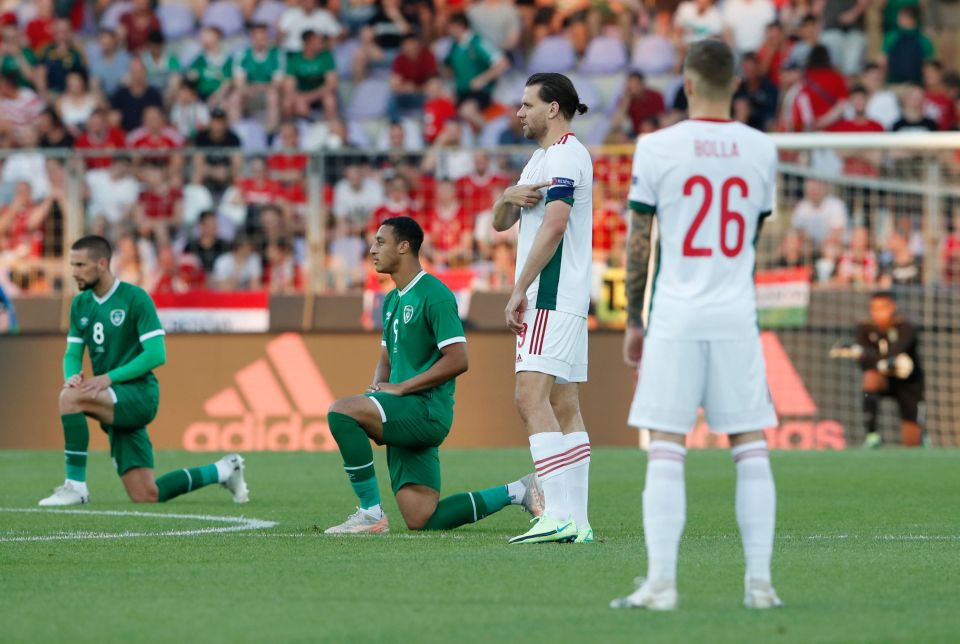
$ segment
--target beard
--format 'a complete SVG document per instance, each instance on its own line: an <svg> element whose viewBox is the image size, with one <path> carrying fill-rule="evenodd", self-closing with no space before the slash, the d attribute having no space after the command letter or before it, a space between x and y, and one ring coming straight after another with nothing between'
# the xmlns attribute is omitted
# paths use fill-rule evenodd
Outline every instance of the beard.
<svg viewBox="0 0 960 644"><path fill-rule="evenodd" d="M84 291L94 289L99 284L100 278L96 277L90 281L77 280L77 285L80 291Z"/></svg>

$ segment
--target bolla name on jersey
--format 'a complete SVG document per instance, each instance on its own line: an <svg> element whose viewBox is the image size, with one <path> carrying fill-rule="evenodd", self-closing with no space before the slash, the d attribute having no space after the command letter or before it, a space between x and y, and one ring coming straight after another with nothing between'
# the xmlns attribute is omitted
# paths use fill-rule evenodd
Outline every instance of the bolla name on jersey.
<svg viewBox="0 0 960 644"><path fill-rule="evenodd" d="M727 141L695 140L694 141L694 148L695 156L700 157L728 158L739 157L737 142Z"/></svg>

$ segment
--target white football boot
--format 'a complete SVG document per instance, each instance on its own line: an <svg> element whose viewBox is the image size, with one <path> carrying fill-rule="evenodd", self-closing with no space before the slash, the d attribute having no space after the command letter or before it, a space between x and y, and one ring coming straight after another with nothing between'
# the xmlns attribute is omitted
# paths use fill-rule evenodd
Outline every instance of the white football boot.
<svg viewBox="0 0 960 644"><path fill-rule="evenodd" d="M233 497L234 502L240 504L249 502L249 491L244 476L244 460L239 454L233 453L225 456L218 461L218 469L220 464L224 464L232 472L227 479L219 484L230 491Z"/></svg>
<svg viewBox="0 0 960 644"><path fill-rule="evenodd" d="M678 596L675 584L670 582L648 582L645 578L638 577L635 581L637 585L637 590L626 597L615 599L610 603L610 608L639 608L657 611L668 611L677 609Z"/></svg>
<svg viewBox="0 0 960 644"><path fill-rule="evenodd" d="M329 528L324 531L325 534L353 534L376 533L384 533L389 532L389 526L387 515L381 511L375 511L373 512L357 507L357 511L349 516L343 523Z"/></svg>
<svg viewBox="0 0 960 644"><path fill-rule="evenodd" d="M769 582L753 579L745 579L745 586L744 603L745 607L753 609L765 609L783 607L784 604L777 595L775 590Z"/></svg>
<svg viewBox="0 0 960 644"><path fill-rule="evenodd" d="M53 494L39 501L38 506L66 506L86 504L90 503L90 496L86 484L68 480L62 485L54 489Z"/></svg>

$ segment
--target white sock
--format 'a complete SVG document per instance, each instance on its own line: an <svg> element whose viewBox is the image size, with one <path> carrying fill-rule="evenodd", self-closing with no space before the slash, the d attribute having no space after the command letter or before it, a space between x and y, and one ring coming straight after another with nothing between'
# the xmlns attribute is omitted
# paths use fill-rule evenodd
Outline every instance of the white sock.
<svg viewBox="0 0 960 644"><path fill-rule="evenodd" d="M522 481L520 480L506 484L507 492L508 496L510 499L511 504L520 504L526 493L526 487Z"/></svg>
<svg viewBox="0 0 960 644"><path fill-rule="evenodd" d="M645 488L643 494L643 521L648 560L648 581L675 583L679 544L685 523L686 509L684 462L686 451L684 447L668 441L652 441L649 448Z"/></svg>
<svg viewBox="0 0 960 644"><path fill-rule="evenodd" d="M535 468L543 488L545 505L544 514L561 521L567 520L570 515L567 503L567 492L563 473L567 464L563 457L565 451L562 432L541 432L529 436L530 448Z"/></svg>
<svg viewBox="0 0 960 644"><path fill-rule="evenodd" d="M586 431L569 433L563 436L564 450L568 454L567 458L569 463L564 473L569 509L578 529L589 527L588 512L588 491L589 469L591 451L589 437Z"/></svg>
<svg viewBox="0 0 960 644"><path fill-rule="evenodd" d="M741 534L746 565L746 577L770 583L771 578L771 559L773 546L776 508L776 495L766 441L756 441L733 448L732 453L736 466L737 481L735 506L737 519Z"/></svg>

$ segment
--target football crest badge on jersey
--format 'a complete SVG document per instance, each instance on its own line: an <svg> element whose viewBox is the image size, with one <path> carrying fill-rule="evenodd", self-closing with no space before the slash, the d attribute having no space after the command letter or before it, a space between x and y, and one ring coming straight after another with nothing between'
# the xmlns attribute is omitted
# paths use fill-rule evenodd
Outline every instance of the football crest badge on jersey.
<svg viewBox="0 0 960 644"><path fill-rule="evenodd" d="M118 327L121 326L125 318L125 311L123 310L116 309L111 311L110 316L110 320L114 326Z"/></svg>
<svg viewBox="0 0 960 644"><path fill-rule="evenodd" d="M403 312L404 324L409 323L413 316L414 312L414 307L411 305L405 305Z"/></svg>

